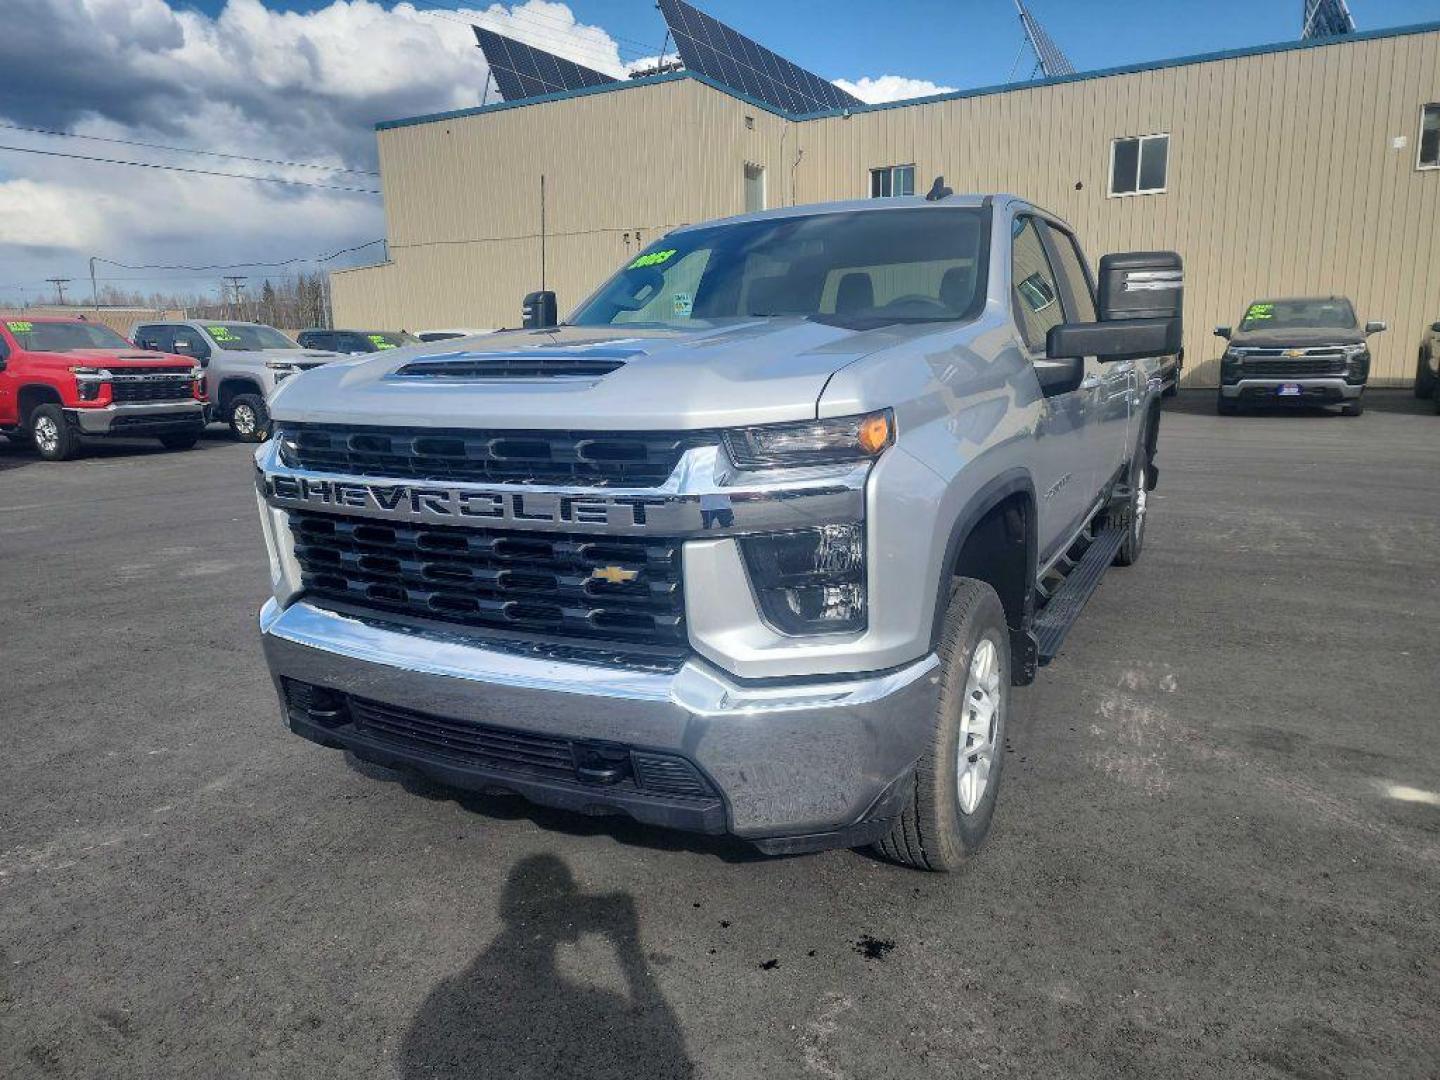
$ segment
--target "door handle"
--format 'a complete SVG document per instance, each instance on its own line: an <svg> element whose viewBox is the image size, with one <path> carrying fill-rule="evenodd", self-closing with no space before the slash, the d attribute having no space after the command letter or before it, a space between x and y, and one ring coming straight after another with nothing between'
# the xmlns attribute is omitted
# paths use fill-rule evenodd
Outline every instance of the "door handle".
<svg viewBox="0 0 1440 1080"><path fill-rule="evenodd" d="M1101 377L1097 375L1089 375L1084 378L1079 385L1079 389L1084 390L1091 390L1099 388L1102 383Z"/></svg>

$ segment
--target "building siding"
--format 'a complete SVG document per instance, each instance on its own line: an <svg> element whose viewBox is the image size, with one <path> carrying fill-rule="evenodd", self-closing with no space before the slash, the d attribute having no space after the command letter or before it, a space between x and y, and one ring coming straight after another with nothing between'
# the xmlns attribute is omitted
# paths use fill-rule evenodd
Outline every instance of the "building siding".
<svg viewBox="0 0 1440 1080"><path fill-rule="evenodd" d="M1335 293L1351 296L1362 318L1386 320L1391 331L1372 340L1374 381L1399 385L1413 377L1416 347L1424 326L1440 314L1440 172L1415 169L1420 105L1440 100L1440 30L1216 59L796 121L773 115L692 78L383 130L379 135L391 263L333 275L336 318L356 325L515 325L521 295L539 286L539 174L547 177L547 282L571 308L634 249L637 226L644 245L672 226L742 211L744 162L765 166L769 206L791 202L809 202L866 196L871 167L914 163L920 193L941 173L956 191L1014 191L1071 221L1092 259L1109 250L1174 248L1186 258L1186 384L1215 385L1220 347L1210 329L1237 320L1246 301L1264 295ZM1161 132L1170 133L1167 191L1152 195L1107 197L1111 139Z"/></svg>

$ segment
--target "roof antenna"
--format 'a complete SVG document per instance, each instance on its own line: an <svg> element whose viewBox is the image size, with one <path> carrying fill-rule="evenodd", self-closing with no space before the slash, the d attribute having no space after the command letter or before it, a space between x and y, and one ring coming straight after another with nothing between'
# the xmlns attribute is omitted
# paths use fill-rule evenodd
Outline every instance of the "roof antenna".
<svg viewBox="0 0 1440 1080"><path fill-rule="evenodd" d="M925 197L927 201L936 202L948 197L954 194L953 189L945 185L943 175L937 176L931 188Z"/></svg>

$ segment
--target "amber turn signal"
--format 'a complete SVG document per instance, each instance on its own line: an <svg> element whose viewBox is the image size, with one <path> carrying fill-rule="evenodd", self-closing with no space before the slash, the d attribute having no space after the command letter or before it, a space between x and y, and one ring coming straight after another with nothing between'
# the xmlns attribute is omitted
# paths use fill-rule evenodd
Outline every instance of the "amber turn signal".
<svg viewBox="0 0 1440 1080"><path fill-rule="evenodd" d="M887 411L865 417L861 422L858 433L859 446L866 453L872 455L877 454L889 446L893 439L893 423L891 414Z"/></svg>

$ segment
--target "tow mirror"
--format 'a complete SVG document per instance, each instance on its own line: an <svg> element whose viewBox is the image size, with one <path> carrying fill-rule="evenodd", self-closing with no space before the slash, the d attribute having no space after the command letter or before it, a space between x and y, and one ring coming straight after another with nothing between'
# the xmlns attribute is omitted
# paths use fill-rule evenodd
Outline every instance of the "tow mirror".
<svg viewBox="0 0 1440 1080"><path fill-rule="evenodd" d="M558 325L557 300L555 292L546 290L529 293L524 299L522 307L522 327L526 329L546 329Z"/></svg>
<svg viewBox="0 0 1440 1080"><path fill-rule="evenodd" d="M1364 333L1368 335L1379 333L1387 330L1387 323L1383 321L1370 321L1365 324Z"/></svg>
<svg viewBox="0 0 1440 1080"><path fill-rule="evenodd" d="M1180 320L1176 318L1117 319L1109 322L1064 324L1052 327L1048 332L1046 356L1052 360L1058 360L1094 356L1104 363L1177 354L1181 346Z"/></svg>
<svg viewBox="0 0 1440 1080"><path fill-rule="evenodd" d="M1215 336L1225 339L1230 339L1232 335L1232 327L1228 326L1216 326L1213 332Z"/></svg>
<svg viewBox="0 0 1440 1080"><path fill-rule="evenodd" d="M1173 251L1111 253L1100 260L1098 300L1100 321L1092 323L1068 323L1053 327L1048 331L1046 356L1052 361L1094 356L1104 362L1122 361L1177 354L1182 346L1183 268L1181 257Z"/></svg>

